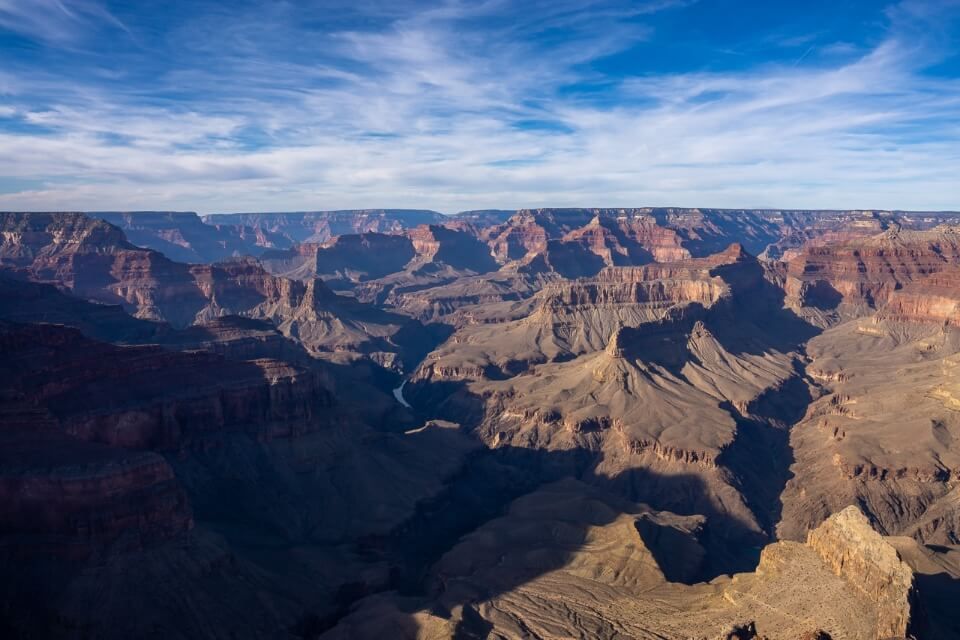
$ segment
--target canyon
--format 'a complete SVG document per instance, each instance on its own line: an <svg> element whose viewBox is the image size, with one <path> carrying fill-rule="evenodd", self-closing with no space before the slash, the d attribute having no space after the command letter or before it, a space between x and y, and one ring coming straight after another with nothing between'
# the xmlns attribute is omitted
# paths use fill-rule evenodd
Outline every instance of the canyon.
<svg viewBox="0 0 960 640"><path fill-rule="evenodd" d="M960 214L945 212L738 210L645 207L466 211L454 214L398 209L207 215L169 212L0 213L0 631L7 637L346 638L943 638L960 636L960 351Z"/></svg>

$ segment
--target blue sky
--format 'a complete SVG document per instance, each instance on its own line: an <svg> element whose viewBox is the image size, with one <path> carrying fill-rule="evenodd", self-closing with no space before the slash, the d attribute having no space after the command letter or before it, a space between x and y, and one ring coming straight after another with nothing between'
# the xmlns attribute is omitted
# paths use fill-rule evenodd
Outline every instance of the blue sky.
<svg viewBox="0 0 960 640"><path fill-rule="evenodd" d="M0 209L180 209L206 212L374 207L421 207L449 211L492 207L660 205L734 207L960 209L960 0L753 2L728 0L399 2L395 1L171 0L0 0Z"/></svg>

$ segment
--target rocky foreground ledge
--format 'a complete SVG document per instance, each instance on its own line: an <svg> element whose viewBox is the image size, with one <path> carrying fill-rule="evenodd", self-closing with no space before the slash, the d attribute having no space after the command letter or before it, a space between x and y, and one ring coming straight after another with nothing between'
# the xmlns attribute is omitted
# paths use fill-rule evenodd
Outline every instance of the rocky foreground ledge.
<svg viewBox="0 0 960 640"><path fill-rule="evenodd" d="M914 572L890 541L876 532L857 506L847 507L810 532L806 543L783 541L766 546L755 572L719 577L707 583L685 584L703 558L699 539L705 535L702 519L654 511L645 506L611 499L574 480L562 480L516 500L506 514L464 538L433 567L433 595L418 602L386 593L365 599L323 639L399 637L421 640L455 637L472 630L500 638L579 638L586 629L593 638L676 638L757 640L838 639L875 640L912 637L925 622L919 608ZM553 532L546 540L542 531Z"/></svg>

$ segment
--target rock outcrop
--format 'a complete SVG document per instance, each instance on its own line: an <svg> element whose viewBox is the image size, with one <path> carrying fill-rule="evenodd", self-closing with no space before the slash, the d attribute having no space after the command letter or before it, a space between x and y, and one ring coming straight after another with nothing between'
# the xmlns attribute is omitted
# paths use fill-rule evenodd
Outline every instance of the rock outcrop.
<svg viewBox="0 0 960 640"><path fill-rule="evenodd" d="M943 326L960 326L960 266L952 264L935 273L919 277L909 284L892 292L878 314L878 319L913 323L932 323Z"/></svg>
<svg viewBox="0 0 960 640"><path fill-rule="evenodd" d="M866 594L877 606L876 639L908 637L910 633L912 614L911 607L916 598L913 571L900 557L896 549L887 542L872 528L864 515L857 507L851 506L834 515L808 534L807 545L814 549L832 571Z"/></svg>
<svg viewBox="0 0 960 640"><path fill-rule="evenodd" d="M417 255L415 262L411 267L417 269L424 269L428 264L433 265L442 264L462 272L485 273L494 270L497 266L487 246L470 233L438 225L422 225L404 233L412 242Z"/></svg>
<svg viewBox="0 0 960 640"><path fill-rule="evenodd" d="M559 360L603 349L617 327L697 319L704 310L732 301L734 290L754 293L759 302L765 294L756 292L762 283L761 269L753 258L745 254L739 245L733 245L722 252L706 258L633 267L607 267L593 277L575 280L557 279L543 283L538 293L509 307L498 309L505 315L462 327L453 339L435 351L421 367L416 377L420 379L442 379L441 371L484 371L499 375L520 373L533 364Z"/></svg>
<svg viewBox="0 0 960 640"><path fill-rule="evenodd" d="M704 523L640 505L613 499L577 481L567 480L547 485L516 500L505 513L464 538L433 566L431 596L418 602L387 594L367 599L323 638L327 640L376 638L395 631L408 638L454 637L465 629L477 629L498 637L574 637L585 632L594 638L692 638L792 640L842 638L873 640L906 636L912 616L913 574L891 545L863 523L840 515L811 535L811 545L783 541L764 547L757 570L695 584L678 582L670 566L681 555L697 558ZM831 563L839 555L851 563L838 574ZM832 545L826 561L819 552L821 544ZM875 592L859 583L863 571ZM906 616L907 625L899 625L899 616Z"/></svg>

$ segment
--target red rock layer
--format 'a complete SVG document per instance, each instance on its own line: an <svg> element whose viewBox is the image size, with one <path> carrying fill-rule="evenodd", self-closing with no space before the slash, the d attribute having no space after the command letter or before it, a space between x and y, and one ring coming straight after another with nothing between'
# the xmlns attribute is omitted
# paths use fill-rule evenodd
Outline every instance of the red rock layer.
<svg viewBox="0 0 960 640"><path fill-rule="evenodd" d="M834 245L808 247L798 256L789 262L785 286L788 297L800 305L819 306L835 306L841 302L879 308L891 301L895 292L914 281L960 263L960 234L954 228L941 228L923 232L893 230L870 238Z"/></svg>
<svg viewBox="0 0 960 640"><path fill-rule="evenodd" d="M421 225L404 233L412 242L417 255L414 265L419 266L429 263L441 263L459 270L467 270L482 273L493 270L497 266L487 245L479 241L476 236L468 231L439 225Z"/></svg>
<svg viewBox="0 0 960 640"><path fill-rule="evenodd" d="M960 265L947 267L942 271L920 278L903 288L892 292L887 303L878 314L878 318L914 322L932 322L945 325L960 326Z"/></svg>
<svg viewBox="0 0 960 640"><path fill-rule="evenodd" d="M551 251L550 242L573 244L599 257L605 266L643 264L651 261L668 262L683 260L695 255L705 256L717 253L733 241L743 237L758 251L780 237L783 221L777 222L755 212L735 212L644 208L640 209L552 209L522 210L503 224L490 227L482 232L482 237L490 244L493 254L501 263Z"/></svg>
<svg viewBox="0 0 960 640"><path fill-rule="evenodd" d="M623 244L615 231L602 223L599 216L591 220L587 225L566 234L561 240L566 243L578 243L585 249L598 256L606 266L610 266L633 263L633 257L628 247Z"/></svg>
<svg viewBox="0 0 960 640"><path fill-rule="evenodd" d="M690 252L682 246L681 239L675 230L659 226L653 216L641 215L618 217L617 221L620 229L631 239L649 252L656 262L671 262L691 258Z"/></svg>
<svg viewBox="0 0 960 640"><path fill-rule="evenodd" d="M21 394L25 401L49 410L63 431L82 440L138 449L171 449L209 440L222 430L242 430L263 439L289 436L323 426L322 414L334 403L329 383L320 374L268 359L245 362L228 361L209 353L176 353L153 347L117 347L84 338L78 331L51 325L6 325L0 335L0 349L6 356L0 368L0 382Z"/></svg>
<svg viewBox="0 0 960 640"><path fill-rule="evenodd" d="M729 291L727 286L718 278L701 280L691 279L682 281L658 280L616 283L608 281L602 282L581 282L550 285L543 291L543 308L549 309L614 304L646 304L665 306L695 302L709 307Z"/></svg>
<svg viewBox="0 0 960 640"><path fill-rule="evenodd" d="M22 401L6 397L0 412L0 529L5 535L5 547L20 554L50 554L80 559L106 546L120 544L126 549L139 548L172 538L193 527L191 511L185 495L166 460L155 453L128 451L98 444L79 441L64 434L48 414Z"/></svg>
<svg viewBox="0 0 960 640"><path fill-rule="evenodd" d="M492 228L488 233L488 243L495 258L501 263L522 258L528 253L532 252L536 253L543 252L547 247L548 233L546 229L537 223L533 215L519 212L516 216L502 226Z"/></svg>

